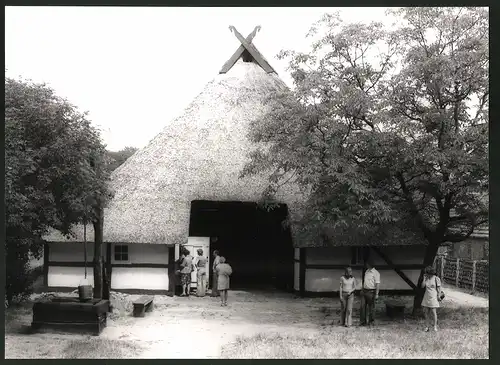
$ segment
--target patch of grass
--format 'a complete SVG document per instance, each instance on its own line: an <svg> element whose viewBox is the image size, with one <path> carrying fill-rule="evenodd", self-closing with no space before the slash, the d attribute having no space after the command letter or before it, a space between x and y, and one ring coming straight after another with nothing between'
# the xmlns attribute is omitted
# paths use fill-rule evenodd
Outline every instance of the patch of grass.
<svg viewBox="0 0 500 365"><path fill-rule="evenodd" d="M403 322L383 321L375 328L353 327L349 329L337 326L332 326L319 331L314 335L291 335L271 333L263 333L248 337L240 337L233 343L226 345L222 350L222 358L259 358L282 359L305 358L460 358L488 358L489 329L488 324L488 310L480 308L464 308L460 309L443 309L440 313L440 332L423 332L423 320L407 320Z"/></svg>
<svg viewBox="0 0 500 365"><path fill-rule="evenodd" d="M31 323L32 315L32 307L27 305L24 306L20 305L16 305L10 307L5 310L5 333L8 334L14 333L15 334L25 334L30 332L29 327Z"/></svg>
<svg viewBox="0 0 500 365"><path fill-rule="evenodd" d="M31 315L32 313L32 306L22 306L18 305L20 306L12 306L9 308L5 310L5 322L10 321L17 320L21 317L25 317Z"/></svg>
<svg viewBox="0 0 500 365"><path fill-rule="evenodd" d="M29 359L51 358L52 359L108 359L135 358L143 351L142 347L129 342L117 340L110 340L97 337L91 337L76 339L60 338L56 341L52 341L47 337L27 337L13 336L6 339L5 350L6 358Z"/></svg>
<svg viewBox="0 0 500 365"><path fill-rule="evenodd" d="M63 358L63 352L66 341L62 340L55 341L51 341L45 338L41 339L37 337L15 335L17 336L5 336L5 357L8 359L22 359Z"/></svg>
<svg viewBox="0 0 500 365"><path fill-rule="evenodd" d="M65 359L91 359L104 358L111 359L132 358L137 356L143 348L130 342L97 338L91 338L84 340L74 340L69 342L65 347L63 351Z"/></svg>

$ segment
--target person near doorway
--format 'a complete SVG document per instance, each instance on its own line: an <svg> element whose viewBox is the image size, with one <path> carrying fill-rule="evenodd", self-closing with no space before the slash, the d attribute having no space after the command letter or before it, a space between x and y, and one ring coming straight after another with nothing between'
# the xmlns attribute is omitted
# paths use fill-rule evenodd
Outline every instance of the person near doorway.
<svg viewBox="0 0 500 365"><path fill-rule="evenodd" d="M175 295L180 295L183 293L182 280L182 273L181 275L182 264L184 260L185 256L184 250L185 250L183 246L180 247L179 257L180 258L175 261Z"/></svg>
<svg viewBox="0 0 500 365"><path fill-rule="evenodd" d="M379 272L373 267L373 264L369 259L366 263L366 270L364 275L363 286L361 296L361 312L360 310L361 317L360 324L361 326L374 324L374 318L375 304L379 296L380 276Z"/></svg>
<svg viewBox="0 0 500 365"><path fill-rule="evenodd" d="M232 270L231 266L227 263L225 258L221 256L219 259L219 263L216 268L216 274L218 277L217 288L220 293L221 299L221 306L227 306L227 302L230 279L230 275L232 274Z"/></svg>
<svg viewBox="0 0 500 365"><path fill-rule="evenodd" d="M340 282L339 292L341 304L341 324L346 327L350 327L352 324L352 312L354 299L354 295L356 287L356 280L352 273L352 267L346 267L344 275L341 277Z"/></svg>
<svg viewBox="0 0 500 365"><path fill-rule="evenodd" d="M198 255L195 261L195 266L197 270L197 290L196 295L199 297L204 297L206 293L207 279L207 269L206 267L208 262L208 258L204 257L202 249L198 249L197 252Z"/></svg>
<svg viewBox="0 0 500 365"><path fill-rule="evenodd" d="M425 267L424 275L424 279L422 283L422 286L425 290L424 296L422 301L422 305L425 318L425 324L426 326L425 331L428 332L430 327L429 324L432 324L435 332L439 331L437 325L438 320L437 315L437 310L440 306L439 303L440 299L441 285L441 281L439 277L437 277L435 270L432 266Z"/></svg>
<svg viewBox="0 0 500 365"><path fill-rule="evenodd" d="M219 264L220 260L219 252L218 250L214 250L213 255L214 258L212 266L212 273L213 271L212 280L212 288L211 297L215 297L219 296L218 287L218 276L216 273L216 268Z"/></svg>
<svg viewBox="0 0 500 365"><path fill-rule="evenodd" d="M190 294L191 278L191 274L193 270L193 258L190 254L190 251L186 249L184 252L184 258L181 264L181 276L182 292L181 296L189 296Z"/></svg>

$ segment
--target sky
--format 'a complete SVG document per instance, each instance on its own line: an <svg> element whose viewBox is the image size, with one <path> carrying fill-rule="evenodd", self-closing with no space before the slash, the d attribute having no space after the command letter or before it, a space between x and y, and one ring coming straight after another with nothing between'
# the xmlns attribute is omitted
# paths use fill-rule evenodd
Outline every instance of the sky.
<svg viewBox="0 0 500 365"><path fill-rule="evenodd" d="M5 7L5 57L6 77L18 77L48 84L58 95L67 99L82 111L88 111L88 116L94 125L101 130L103 140L109 150L119 150L126 146L143 148L173 119L181 114L188 105L218 73L223 64L229 59L240 44L228 28L232 24L245 38L258 24L262 27L253 42L285 82L291 85L286 62L277 60L275 56L282 49L306 51L311 41L305 37L310 28L323 14L340 11L344 22L384 21L386 8L228 8L52 7Z"/></svg>

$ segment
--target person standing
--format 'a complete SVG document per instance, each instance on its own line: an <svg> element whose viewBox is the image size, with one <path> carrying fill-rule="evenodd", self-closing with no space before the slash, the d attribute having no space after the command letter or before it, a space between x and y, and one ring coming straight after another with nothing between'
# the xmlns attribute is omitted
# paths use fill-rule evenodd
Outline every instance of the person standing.
<svg viewBox="0 0 500 365"><path fill-rule="evenodd" d="M185 249L182 245L180 248L180 255L179 259L175 261L175 295L182 295L183 291L182 282L182 276L181 271L183 262L185 257L185 252L184 254Z"/></svg>
<svg viewBox="0 0 500 365"><path fill-rule="evenodd" d="M426 289L425 290L424 296L422 301L422 305L425 318L425 323L426 327L424 331L429 332L429 324L432 324L435 332L439 331L437 325L438 320L437 315L437 310L440 306L439 303L440 299L441 287L441 280L437 276L434 268L430 266L425 268L424 275L424 279L421 286Z"/></svg>
<svg viewBox="0 0 500 365"><path fill-rule="evenodd" d="M197 290L196 295L199 297L204 297L206 293L206 287L207 269L206 267L208 262L208 258L203 257L203 250L198 248L197 253L198 255L196 259L195 266L197 270Z"/></svg>
<svg viewBox="0 0 500 365"><path fill-rule="evenodd" d="M182 296L189 296L190 294L191 278L191 274L193 270L193 258L190 254L190 251L186 249L184 252L185 256L181 264L181 282L183 291L181 295Z"/></svg>
<svg viewBox="0 0 500 365"><path fill-rule="evenodd" d="M220 261L219 251L218 250L214 250L213 255L214 258L212 266L213 277L212 280L212 288L211 297L215 297L219 296L218 287L218 276L216 273L216 268Z"/></svg>
<svg viewBox="0 0 500 365"><path fill-rule="evenodd" d="M216 266L216 273L218 276L218 283L217 283L221 298L221 306L227 306L228 291L230 286L229 279L232 273L232 269L230 265L226 263L226 259L222 255L219 259L220 263Z"/></svg>
<svg viewBox="0 0 500 365"><path fill-rule="evenodd" d="M374 325L374 318L375 304L379 296L380 276L379 272L374 268L371 261L366 261L366 270L364 275L363 286L361 296L361 310L360 312L361 316L360 325Z"/></svg>
<svg viewBox="0 0 500 365"><path fill-rule="evenodd" d="M354 295L356 287L356 280L352 274L352 270L351 267L346 267L345 274L341 277L340 282L339 293L341 304L341 324L346 327L350 327L352 324L352 312L354 299Z"/></svg>

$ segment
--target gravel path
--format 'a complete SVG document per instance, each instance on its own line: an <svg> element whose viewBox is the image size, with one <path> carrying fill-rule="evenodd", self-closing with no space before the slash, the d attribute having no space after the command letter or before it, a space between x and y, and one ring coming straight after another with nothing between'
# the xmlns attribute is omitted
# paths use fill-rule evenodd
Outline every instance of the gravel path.
<svg viewBox="0 0 500 365"><path fill-rule="evenodd" d="M208 297L202 298L179 298L159 297L155 298L155 309L143 318L122 317L114 321L110 320L101 336L112 339L119 339L137 342L146 349L140 358L219 358L221 347L240 336L256 334L261 332L292 333L298 330L314 333L318 332L318 322L311 319L311 308L306 307L303 300L294 300L292 295L271 295L271 298L242 292L231 292L229 307L221 307L218 299ZM322 319L322 313L317 310L317 321ZM136 299L131 295L130 300Z"/></svg>
<svg viewBox="0 0 500 365"><path fill-rule="evenodd" d="M489 307L489 299L482 297L469 294L449 286L444 286L443 289L446 295L443 305L447 307L478 307L485 308Z"/></svg>

